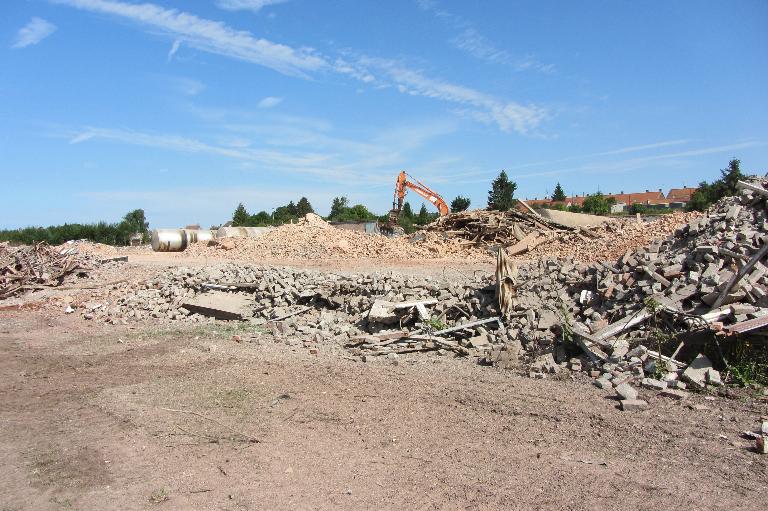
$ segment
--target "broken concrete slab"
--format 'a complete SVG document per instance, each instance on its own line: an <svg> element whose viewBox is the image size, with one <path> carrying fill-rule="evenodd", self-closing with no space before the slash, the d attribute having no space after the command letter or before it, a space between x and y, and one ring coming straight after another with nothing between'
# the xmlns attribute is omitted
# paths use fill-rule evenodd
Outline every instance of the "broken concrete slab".
<svg viewBox="0 0 768 511"><path fill-rule="evenodd" d="M648 378L644 378L641 382L641 386L646 389L655 390L659 391L667 388L667 383L656 379Z"/></svg>
<svg viewBox="0 0 768 511"><path fill-rule="evenodd" d="M635 389L627 383L623 383L615 387L615 392L624 400L634 400L638 398L638 393L636 389Z"/></svg>
<svg viewBox="0 0 768 511"><path fill-rule="evenodd" d="M253 304L252 298L244 295L215 291L210 291L199 295L193 299L185 301L182 306L191 312L224 320L241 320L250 315L250 310Z"/></svg>
<svg viewBox="0 0 768 511"><path fill-rule="evenodd" d="M695 389L704 389L707 381L707 373L711 368L713 370L712 363L706 355L700 353L696 357L682 373L681 378L692 385Z"/></svg>

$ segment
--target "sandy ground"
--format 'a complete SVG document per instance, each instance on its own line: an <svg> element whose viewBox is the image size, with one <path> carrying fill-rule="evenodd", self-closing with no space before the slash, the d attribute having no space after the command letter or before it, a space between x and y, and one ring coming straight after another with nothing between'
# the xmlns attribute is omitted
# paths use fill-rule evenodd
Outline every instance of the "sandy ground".
<svg viewBox="0 0 768 511"><path fill-rule="evenodd" d="M647 395L651 406L642 412L620 412L614 398L583 380L534 380L476 365L467 360L423 354L365 363L347 358L335 345L323 345L315 356L300 343L292 346L236 326L184 326L169 330L100 326L73 317L30 310L0 311L0 443L0 510L77 509L217 509L640 509L765 509L768 492L768 456L757 455L739 432L754 428L768 409L766 401L741 394L736 398L697 395L684 403ZM231 340L234 332L244 337L242 343Z"/></svg>

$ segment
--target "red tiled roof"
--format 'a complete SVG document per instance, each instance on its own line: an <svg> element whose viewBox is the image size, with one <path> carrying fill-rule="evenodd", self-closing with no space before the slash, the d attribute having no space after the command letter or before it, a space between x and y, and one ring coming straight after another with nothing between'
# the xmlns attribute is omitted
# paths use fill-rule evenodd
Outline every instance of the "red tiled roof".
<svg viewBox="0 0 768 511"><path fill-rule="evenodd" d="M692 196L697 190L697 188L687 188L674 188L669 191L667 195L667 199L673 199L678 202L686 202L691 200Z"/></svg>
<svg viewBox="0 0 768 511"><path fill-rule="evenodd" d="M623 203L629 205L637 203L648 203L648 201L663 199L665 198L663 193L659 191L654 191L652 192L646 192L623 194L614 194L606 195L606 197L615 199L617 203Z"/></svg>

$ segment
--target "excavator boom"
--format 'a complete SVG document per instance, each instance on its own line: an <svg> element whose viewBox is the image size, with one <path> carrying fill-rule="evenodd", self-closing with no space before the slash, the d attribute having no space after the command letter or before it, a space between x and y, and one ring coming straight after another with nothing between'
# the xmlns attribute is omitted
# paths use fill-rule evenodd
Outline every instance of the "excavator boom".
<svg viewBox="0 0 768 511"><path fill-rule="evenodd" d="M433 204L438 210L441 216L447 215L450 211L448 206L444 199L437 193L419 181L414 179L411 181L405 171L401 171L397 178L395 190L395 196L393 200L393 208L390 214L390 223L396 224L399 215L402 209L406 192L410 189Z"/></svg>

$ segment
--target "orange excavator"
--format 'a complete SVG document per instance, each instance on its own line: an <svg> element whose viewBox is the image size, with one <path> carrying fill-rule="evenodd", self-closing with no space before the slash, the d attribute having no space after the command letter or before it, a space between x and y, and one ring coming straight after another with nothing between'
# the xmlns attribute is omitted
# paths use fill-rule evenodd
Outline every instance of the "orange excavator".
<svg viewBox="0 0 768 511"><path fill-rule="evenodd" d="M388 230L392 231L397 229L398 218L402 210L406 193L408 189L412 190L416 193L430 202L438 209L440 216L444 216L450 213L448 205L440 195L419 181L408 175L405 171L401 171L397 177L393 200L393 205L392 209L389 213L389 221L387 225Z"/></svg>

